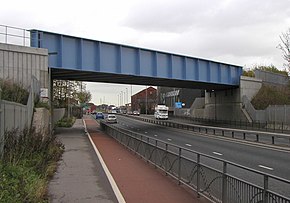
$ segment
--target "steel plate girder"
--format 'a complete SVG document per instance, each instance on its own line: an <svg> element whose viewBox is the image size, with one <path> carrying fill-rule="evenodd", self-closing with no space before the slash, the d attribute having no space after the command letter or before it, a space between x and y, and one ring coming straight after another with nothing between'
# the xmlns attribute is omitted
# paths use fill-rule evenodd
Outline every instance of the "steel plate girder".
<svg viewBox="0 0 290 203"><path fill-rule="evenodd" d="M31 30L31 47L47 48L50 53L54 53L49 56L49 67L56 69L70 70L91 72L139 77L146 77L158 79L168 79L188 82L201 83L205 83L211 86L215 85L239 87L240 78L243 67L209 60L152 50L124 45L98 41L54 33L37 30Z"/></svg>

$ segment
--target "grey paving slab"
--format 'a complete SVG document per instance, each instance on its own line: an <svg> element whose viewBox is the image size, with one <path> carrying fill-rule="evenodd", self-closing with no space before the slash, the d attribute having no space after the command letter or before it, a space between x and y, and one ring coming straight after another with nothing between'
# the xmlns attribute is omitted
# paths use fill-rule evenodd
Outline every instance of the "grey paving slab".
<svg viewBox="0 0 290 203"><path fill-rule="evenodd" d="M116 198L109 182L102 168L91 144L84 132L83 124L81 119L78 119L73 127L68 129L62 128L56 130L56 134L65 146L65 151L59 165L58 169L53 178L50 182L48 191L50 200L50 202L83 202L87 203L94 202L106 203L117 202Z"/></svg>

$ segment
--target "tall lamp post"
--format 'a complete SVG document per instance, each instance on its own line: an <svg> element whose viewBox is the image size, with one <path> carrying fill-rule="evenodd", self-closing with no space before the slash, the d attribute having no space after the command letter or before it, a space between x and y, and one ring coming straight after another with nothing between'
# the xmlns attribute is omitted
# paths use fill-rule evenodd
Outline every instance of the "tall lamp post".
<svg viewBox="0 0 290 203"><path fill-rule="evenodd" d="M122 106L123 102L123 92L122 90L120 94L121 98L121 101L120 106Z"/></svg>
<svg viewBox="0 0 290 203"><path fill-rule="evenodd" d="M126 88L126 103L128 103L128 88Z"/></svg>
<svg viewBox="0 0 290 203"><path fill-rule="evenodd" d="M119 105L119 93L117 96L118 100L117 101L118 107Z"/></svg>
<svg viewBox="0 0 290 203"><path fill-rule="evenodd" d="M145 105L146 114L147 116L147 101L148 103L147 98L148 100L147 95L147 84L146 87L146 107Z"/></svg>

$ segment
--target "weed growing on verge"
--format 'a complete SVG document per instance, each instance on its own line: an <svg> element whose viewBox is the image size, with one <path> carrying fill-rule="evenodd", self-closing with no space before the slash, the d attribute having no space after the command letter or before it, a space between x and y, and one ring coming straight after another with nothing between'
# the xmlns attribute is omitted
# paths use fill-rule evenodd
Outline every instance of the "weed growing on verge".
<svg viewBox="0 0 290 203"><path fill-rule="evenodd" d="M74 117L66 117L64 118L63 118L57 122L57 126L60 127L72 127L75 122L76 118Z"/></svg>
<svg viewBox="0 0 290 203"><path fill-rule="evenodd" d="M46 195L48 179L52 176L55 171L57 166L57 162L60 158L64 150L64 146L57 140L55 136L43 136L42 134L36 133L32 128L31 130L25 129L22 133L15 130L5 133L4 155L0 161L0 202L47 202Z"/></svg>

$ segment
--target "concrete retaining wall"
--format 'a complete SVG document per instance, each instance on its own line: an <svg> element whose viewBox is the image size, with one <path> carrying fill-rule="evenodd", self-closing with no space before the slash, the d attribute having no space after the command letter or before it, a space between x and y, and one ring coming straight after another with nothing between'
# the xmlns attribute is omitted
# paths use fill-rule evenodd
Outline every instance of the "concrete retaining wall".
<svg viewBox="0 0 290 203"><path fill-rule="evenodd" d="M53 116L54 125L56 123L64 117L65 113L65 108L57 108L59 109L54 109Z"/></svg>
<svg viewBox="0 0 290 203"><path fill-rule="evenodd" d="M249 114L253 121L264 123L279 123L290 124L290 106L288 105L273 105L268 107L264 110L256 110L246 96L245 96L242 98L243 106Z"/></svg>
<svg viewBox="0 0 290 203"><path fill-rule="evenodd" d="M21 84L25 87L28 87L30 85L32 76L34 76L37 80L41 82L40 86L44 88L48 88L48 51L45 49L33 48L7 44L0 43L0 78L3 79L11 80L15 83Z"/></svg>
<svg viewBox="0 0 290 203"><path fill-rule="evenodd" d="M255 70L255 78L260 79L265 83L271 85L280 85L287 86L289 82L289 77L288 77L285 75L270 72L261 70Z"/></svg>
<svg viewBox="0 0 290 203"><path fill-rule="evenodd" d="M271 122L280 123L285 123L289 125L290 123L290 106L288 105L270 105L266 110L266 117L267 121Z"/></svg>
<svg viewBox="0 0 290 203"><path fill-rule="evenodd" d="M196 98L193 103L190 109L190 113L192 117L201 118L205 117L204 116L205 102L205 98L203 97L201 98Z"/></svg>
<svg viewBox="0 0 290 203"><path fill-rule="evenodd" d="M206 92L205 97L205 105L204 118L223 120L235 120L248 121L247 116L242 109L243 106L242 101L242 96L246 96L251 99L256 95L262 86L262 80L248 77L241 76L240 84L240 88L227 90L210 92Z"/></svg>
<svg viewBox="0 0 290 203"><path fill-rule="evenodd" d="M258 93L262 86L262 81L263 80L250 77L241 76L240 87L240 95L243 96L247 96L247 98L251 101L254 96Z"/></svg>
<svg viewBox="0 0 290 203"><path fill-rule="evenodd" d="M205 106L204 117L208 119L227 120L239 120L243 117L244 119L241 120L245 120L246 120L243 115L242 111L241 110L240 89L233 89L231 90L218 91L210 92L206 92L205 97Z"/></svg>
<svg viewBox="0 0 290 203"><path fill-rule="evenodd" d="M45 108L36 108L34 113L33 122L32 126L35 127L36 132L44 135L49 133L49 110Z"/></svg>

